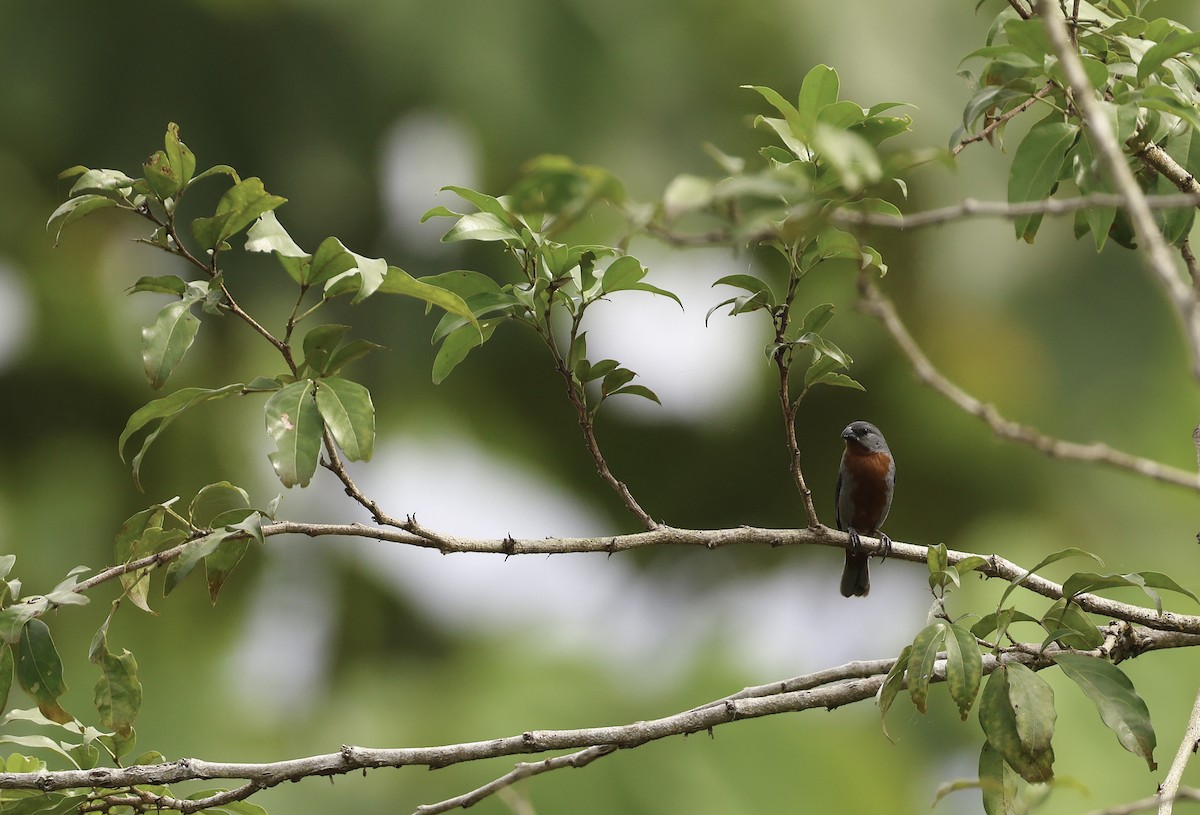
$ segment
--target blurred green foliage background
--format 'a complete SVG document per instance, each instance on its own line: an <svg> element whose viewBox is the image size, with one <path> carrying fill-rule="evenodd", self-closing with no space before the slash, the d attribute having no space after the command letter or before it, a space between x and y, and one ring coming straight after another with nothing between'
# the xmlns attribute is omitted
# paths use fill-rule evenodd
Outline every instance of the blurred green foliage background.
<svg viewBox="0 0 1200 815"><path fill-rule="evenodd" d="M507 278L499 253L438 244L444 223L416 223L445 183L503 192L528 158L550 151L613 170L636 199L653 201L676 173L716 173L701 145L752 158L767 138L749 127L762 102L739 84L771 85L791 98L808 68L823 61L840 71L843 96L866 105L891 99L915 104L908 146L947 144L969 95L955 67L981 40L1000 3L910 3L688 0L391 2L286 0L0 2L0 393L0 549L16 554L27 591L44 591L74 565L106 566L120 521L142 507L226 478L247 487L260 506L275 495L259 404L247 398L204 406L167 431L144 466L141 496L115 451L127 415L151 397L139 365L139 330L160 303L122 293L138 276L165 273L171 259L132 243L140 227L104 212L73 226L56 249L43 224L70 186L54 176L74 163L136 171L173 120L203 167L226 162L290 199L278 216L306 248L328 235L419 275L466 267ZM853 659L892 656L924 623L929 599L921 568L896 562L876 568L871 598L845 602L835 589L841 555L831 550L664 551L523 561L434 555L356 541L274 540L248 557L213 609L197 581L157 604L158 618L122 609L109 638L137 655L146 692L139 746L172 756L254 761L336 750L339 745L404 746L490 738L531 729L613 724L665 715L738 689ZM1198 403L1176 322L1134 253L1072 241L1068 220L1046 223L1034 247L1014 242L1009 224L988 220L872 237L892 269L882 283L935 363L949 376L1011 417L1075 441L1095 440L1190 468ZM1198 511L1194 494L995 442L984 426L923 389L878 325L854 311L853 274L821 271L805 282L801 302L839 304L833 331L868 391L819 390L804 406L799 431L806 473L827 523L843 425L863 417L883 428L900 465L896 502L887 527L895 539L1002 555L1027 565L1068 544L1098 552L1111 570L1161 569L1196 590ZM374 462L353 472L394 516L413 512L429 527L466 535L570 535L631 531L634 525L596 477L543 349L517 332L495 338L437 388L430 383L432 320L415 304L376 299L341 316L390 349L354 369L373 391L384 439ZM659 284L681 291L686 308L617 295L588 341L610 345L664 397L664 409L607 409L598 429L612 466L654 516L678 526L799 525L804 517L790 481L760 314L703 322L716 277L752 268L754 257L635 244ZM883 737L873 705L748 722L611 756L583 771L551 773L479 806L480 812L601 813L925 812L939 783L975 774L979 727L959 724L941 690L926 720L899 702ZM1074 812L1151 794L1157 780L1104 729L1090 704L1058 675L1058 771L1089 789L1055 789L1049 811ZM508 770L509 760L430 772L392 771L287 786L255 797L272 812L403 811L468 789ZM197 345L170 387L243 381L276 365L243 324L206 316ZM1153 654L1126 668L1151 706L1164 765L1174 750L1195 690L1196 654ZM1008 158L1002 150L974 144L952 170L930 165L911 174L911 210L972 198L1003 199ZM94 677L85 648L110 599L103 593L49 621L68 666L66 707L86 719ZM227 274L246 307L270 323L286 316L285 280L269 257L238 258ZM312 487L284 495L283 518L368 520L320 474ZM951 611L985 611L1001 589L972 584ZM939 812L978 812L978 794L962 791L939 803ZM1193 4L1160 2L1151 10L1198 26Z"/></svg>

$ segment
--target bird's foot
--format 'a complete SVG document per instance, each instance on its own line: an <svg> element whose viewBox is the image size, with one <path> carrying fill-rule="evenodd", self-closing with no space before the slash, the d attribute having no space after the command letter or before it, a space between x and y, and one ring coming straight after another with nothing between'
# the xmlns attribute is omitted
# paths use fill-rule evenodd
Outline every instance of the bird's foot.
<svg viewBox="0 0 1200 815"><path fill-rule="evenodd" d="M880 531L877 531L882 548L882 551L880 557L880 563L884 562L891 553L892 551L893 543L889 537L884 533Z"/></svg>
<svg viewBox="0 0 1200 815"><path fill-rule="evenodd" d="M861 539L859 533L852 527L847 530L847 532L849 539L849 546L848 553L852 555L856 555L860 553L862 549Z"/></svg>

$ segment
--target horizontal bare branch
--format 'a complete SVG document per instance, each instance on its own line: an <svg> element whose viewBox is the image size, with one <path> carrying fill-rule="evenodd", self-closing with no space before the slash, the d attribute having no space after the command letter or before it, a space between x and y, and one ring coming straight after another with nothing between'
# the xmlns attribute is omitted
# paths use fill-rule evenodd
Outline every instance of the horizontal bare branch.
<svg viewBox="0 0 1200 815"><path fill-rule="evenodd" d="M712 549L735 545L784 546L823 546L844 549L849 546L848 534L822 525L801 529L779 529L746 526L726 529L698 530L662 526L652 531L613 536L519 539L513 537L482 539L428 533L416 534L392 527L379 527L356 523L332 524L281 521L264 525L261 532L268 538L289 534L317 537L339 536L365 538L439 550L442 554L469 553L503 555L603 553L609 554L655 546L688 546ZM1085 611L1159 630L1200 634L1200 616L1165 611L1160 615L1156 610L1085 593L1074 596L1073 601ZM1022 582L1021 587L1046 598L1061 599L1063 586L1038 575L1028 575L1028 570L997 554L983 554L986 562L976 570L988 578ZM138 569L161 566L179 557L187 543L149 556L107 568L75 586L76 593L84 593L101 584ZM894 540L888 556L896 560L925 564L929 547ZM880 556L884 550L878 539L861 537L866 552ZM956 564L976 553L949 550L949 563Z"/></svg>
<svg viewBox="0 0 1200 815"><path fill-rule="evenodd" d="M433 769L491 758L563 750L588 751L588 762L616 749L632 749L655 740L706 731L739 720L821 708L831 709L874 697L894 660L859 662L735 693L704 705L664 717L621 725L564 730L531 730L515 735L481 741L426 747L370 748L345 745L336 752L268 763L215 762L192 758L150 765L82 770L0 773L0 789L31 789L46 792L89 789L111 790L113 796L128 796L132 787L143 785L167 785L192 780L233 780L245 782L235 788L200 799L156 798L156 802L187 813L240 800L281 783L312 777L340 775L359 770L423 766ZM1053 654L1072 650L1026 642L984 656L983 668L985 675L1005 663L1018 661L1036 670L1051 665ZM1200 637L1142 629L1137 631L1138 652L1200 645ZM574 764L565 755L503 776L512 780ZM944 681L945 659L935 665L933 682ZM489 794L508 785L499 779L485 787ZM1102 650L1078 652L1100 657L1109 656ZM431 804L424 813L447 811Z"/></svg>
<svg viewBox="0 0 1200 815"><path fill-rule="evenodd" d="M1012 219L1033 214L1062 215L1093 207L1122 207L1126 205L1126 197L1112 193L1094 193L1084 196L1013 203L993 201L984 201L968 198L957 204L931 210L907 214L899 218L882 213L841 210L831 216L832 221L845 225L866 225L904 230L941 224L972 217L994 217ZM1186 208L1200 206L1200 194L1181 193L1144 197L1145 203L1151 209Z"/></svg>

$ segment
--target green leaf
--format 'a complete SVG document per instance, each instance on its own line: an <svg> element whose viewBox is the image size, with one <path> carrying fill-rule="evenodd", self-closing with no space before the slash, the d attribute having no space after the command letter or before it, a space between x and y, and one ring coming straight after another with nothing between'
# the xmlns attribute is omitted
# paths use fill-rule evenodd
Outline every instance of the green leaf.
<svg viewBox="0 0 1200 815"><path fill-rule="evenodd" d="M961 719L965 722L979 692L982 678L982 655L973 635L966 629L951 623L947 628L949 636L945 638L947 657L946 677L950 694L958 707Z"/></svg>
<svg viewBox="0 0 1200 815"><path fill-rule="evenodd" d="M464 187L452 185L448 185L441 188L442 191L448 191L452 192L473 205L482 212L487 213L507 222L512 216L508 208L508 198L499 198Z"/></svg>
<svg viewBox="0 0 1200 815"><path fill-rule="evenodd" d="M1138 64L1137 79L1139 85L1144 85L1149 77L1160 69L1167 60L1184 52L1196 50L1200 45L1200 32L1196 32L1172 37L1149 48L1142 57Z"/></svg>
<svg viewBox="0 0 1200 815"><path fill-rule="evenodd" d="M3 714L7 707L8 700L12 685L14 676L15 661L11 645L4 643L0 645L0 714Z"/></svg>
<svg viewBox="0 0 1200 815"><path fill-rule="evenodd" d="M815 124L815 114L810 124L805 122L797 109L771 88L763 86L743 85L742 88L751 89L757 92L784 116L784 121L760 116L755 119L755 126L765 124L777 133L786 146L797 156L807 156L809 151L806 143L811 135L811 125Z"/></svg>
<svg viewBox="0 0 1200 815"><path fill-rule="evenodd" d="M910 696L918 711L922 714L926 713L928 690L936 657L946 638L947 624L940 621L928 626L916 635L913 641L907 676Z"/></svg>
<svg viewBox="0 0 1200 815"><path fill-rule="evenodd" d="M1095 705L1105 725L1115 733L1122 746L1132 753L1144 759L1152 772L1157 768L1152 755L1156 745L1156 739L1147 706L1123 671L1106 660L1079 654L1064 654L1053 655L1054 660L1068 677L1074 681Z"/></svg>
<svg viewBox="0 0 1200 815"><path fill-rule="evenodd" d="M1030 576L1037 573L1046 566L1064 559L1075 557L1088 557L1103 566L1103 562L1097 555L1077 547L1068 547L1061 550L1056 551L1047 556L1026 573L1012 581L1002 595L997 605L1002 606L1009 594Z"/></svg>
<svg viewBox="0 0 1200 815"><path fill-rule="evenodd" d="M155 196L161 200L173 198L180 191L182 184L164 151L157 151L142 165L146 183Z"/></svg>
<svg viewBox="0 0 1200 815"><path fill-rule="evenodd" d="M324 375L333 352L351 327L347 325L335 324L326 324L311 329L305 336L302 343L304 358L304 363L310 370L319 375Z"/></svg>
<svg viewBox="0 0 1200 815"><path fill-rule="evenodd" d="M192 224L193 234L198 242L206 249L215 250L226 240L248 226L264 213L274 209L286 202L286 198L267 193L261 180L255 176L235 183L219 200L214 216L196 219Z"/></svg>
<svg viewBox="0 0 1200 815"><path fill-rule="evenodd" d="M476 294L486 293L499 293L501 289L500 285L490 277L478 272L467 270L456 270L433 275L416 278L419 282L450 291L458 295L465 300Z"/></svg>
<svg viewBox="0 0 1200 815"><path fill-rule="evenodd" d="M214 552L217 548L232 533L222 528L188 542L178 557L171 561L166 570L163 589L164 596L168 595L185 579L191 574L197 564Z"/></svg>
<svg viewBox="0 0 1200 815"><path fill-rule="evenodd" d="M1049 749L1056 718L1053 689L1044 679L1023 664L1015 662L1007 665L1009 701L1013 711L1017 731L1024 751L1037 756Z"/></svg>
<svg viewBox="0 0 1200 815"><path fill-rule="evenodd" d="M906 645L903 649L887 675L877 694L876 702L880 711L881 721L885 736L887 736L886 724L885 719L887 712L901 689L912 652L912 645Z"/></svg>
<svg viewBox="0 0 1200 815"><path fill-rule="evenodd" d="M311 286L322 284L343 273L360 267L356 256L344 247L340 240L330 236L322 242L312 257L311 263L302 273L301 283Z"/></svg>
<svg viewBox="0 0 1200 815"><path fill-rule="evenodd" d="M1059 180L1066 154L1078 134L1078 126L1072 123L1061 121L1055 113L1035 125L1028 133L1016 150L1010 170L1008 185L1008 202L1013 203L1042 200L1049 196L1052 189ZM1036 214L1022 216L1014 220L1016 237L1032 243L1043 216Z"/></svg>
<svg viewBox="0 0 1200 815"><path fill-rule="evenodd" d="M602 293L609 293L620 290L627 290L632 288L646 276L647 271L637 259L631 256L625 255L614 260L606 269L600 279L600 289Z"/></svg>
<svg viewBox="0 0 1200 815"><path fill-rule="evenodd" d="M707 208L713 202L713 180L693 175L683 174L676 177L669 182L663 194L662 202L663 214L668 221L673 221L683 214Z"/></svg>
<svg viewBox="0 0 1200 815"><path fill-rule="evenodd" d="M339 446L351 461L367 461L372 457L375 434L375 413L370 394L367 388L358 383L336 377L329 377L317 381L316 402L319 413Z"/></svg>
<svg viewBox="0 0 1200 815"><path fill-rule="evenodd" d="M1143 579L1145 586L1167 590L1185 595L1194 601L1200 604L1200 598L1193 592L1183 587L1168 575L1160 572L1152 571L1144 571L1136 573Z"/></svg>
<svg viewBox="0 0 1200 815"><path fill-rule="evenodd" d="M460 295L449 289L418 280L397 267L392 266L387 268L387 275L379 289L380 293L397 294L415 298L442 309L448 313L464 318L474 327L477 333L482 330L471 309Z"/></svg>
<svg viewBox="0 0 1200 815"><path fill-rule="evenodd" d="M274 252L280 259L287 258L306 258L310 257L291 237L284 228L273 211L267 211L260 216L247 232L244 248L246 252ZM297 274L295 278L297 283L301 282ZM287 270L288 265L284 264Z"/></svg>
<svg viewBox="0 0 1200 815"><path fill-rule="evenodd" d="M89 169L84 172L72 186L69 195L73 197L88 193L94 193L103 194L118 201L126 202L129 195L137 184L136 180L129 177L121 171L108 169Z"/></svg>
<svg viewBox="0 0 1200 815"><path fill-rule="evenodd" d="M1039 754L1031 754L1021 739L1013 706L1010 702L1009 665L1002 665L991 674L979 698L978 719L988 742L1020 776L1030 783L1041 783L1053 778L1053 749L1049 747Z"/></svg>
<svg viewBox="0 0 1200 815"><path fill-rule="evenodd" d="M109 197L98 194L86 194L70 198L56 208L49 218L46 225L47 231L53 230L55 234L54 245L58 244L63 229L69 224L89 214L101 209L120 206L119 202Z"/></svg>
<svg viewBox="0 0 1200 815"><path fill-rule="evenodd" d="M763 303L773 306L777 304L774 294L766 282L752 275L736 274L722 277L713 283L712 286L727 285L743 289L760 298ZM810 316L823 306L819 306L808 312ZM818 331L820 327L815 327L807 330ZM807 315L804 322L808 321Z"/></svg>
<svg viewBox="0 0 1200 815"><path fill-rule="evenodd" d="M188 409L203 402L224 397L242 390L242 383L235 383L217 389L185 388L167 396L150 402L132 414L118 440L118 451L122 461L126 460L126 444L133 434L154 423L159 423L144 439L139 451L132 460L132 470L135 483L140 488L139 474L141 461L158 435Z"/></svg>
<svg viewBox="0 0 1200 815"><path fill-rule="evenodd" d="M636 373L631 370L621 367L617 367L604 376L601 387L601 392L604 396L608 396L627 385L632 379L636 377Z"/></svg>
<svg viewBox="0 0 1200 815"><path fill-rule="evenodd" d="M504 220L490 213L481 212L464 215L442 236L442 242L451 242L467 240L484 241L520 241L520 233Z"/></svg>
<svg viewBox="0 0 1200 815"><path fill-rule="evenodd" d="M193 500L189 511L190 521L195 528L201 529L212 528L216 519L231 511L250 509L249 495L245 490L226 481L206 485L199 490Z"/></svg>
<svg viewBox="0 0 1200 815"><path fill-rule="evenodd" d="M66 692L67 687L63 678L62 663L54 644L48 626L39 619L31 619L25 625L21 633L16 664L16 676L21 687L34 698L41 713L54 722L65 724L75 719L57 703L58 698Z"/></svg>
<svg viewBox="0 0 1200 815"><path fill-rule="evenodd" d="M25 600L17 602L0 612L0 639L9 644L16 645L23 634L25 624L46 611L49 607L49 602L43 597L31 597Z"/></svg>
<svg viewBox="0 0 1200 815"><path fill-rule="evenodd" d="M250 538L226 538L218 543L215 549L204 558L210 601L215 606L222 587L242 559L249 547ZM254 511L242 522L230 525L227 529L247 531L254 537L261 541L262 537L262 515Z"/></svg>
<svg viewBox="0 0 1200 815"><path fill-rule="evenodd" d="M993 747L989 741L985 740L980 755L978 771L985 815L1016 815L1019 811L1017 804L1017 790L1016 778L1012 770L1004 760L1002 755Z"/></svg>
<svg viewBox="0 0 1200 815"><path fill-rule="evenodd" d="M661 405L661 401L657 395L650 389L644 386L631 383L607 394L608 397L624 394L639 396Z"/></svg>
<svg viewBox="0 0 1200 815"><path fill-rule="evenodd" d="M797 105L797 111L802 124L801 133L805 134L805 138L812 139L820 113L827 107L837 102L840 88L840 81L836 71L825 64L818 64L808 72L802 82Z"/></svg>
<svg viewBox="0 0 1200 815"><path fill-rule="evenodd" d="M823 384L865 391L865 387L851 377L841 373L831 371L822 374L814 379L811 384Z"/></svg>
<svg viewBox="0 0 1200 815"><path fill-rule="evenodd" d="M159 312L154 324L142 330L144 369L150 386L155 389L161 388L192 345L201 321L191 313L191 307L195 301L191 298L185 298L169 304Z"/></svg>
<svg viewBox="0 0 1200 815"><path fill-rule="evenodd" d="M1050 607L1040 622L1049 634L1064 630L1071 632L1070 635L1054 637L1060 639L1065 646L1087 650L1100 646L1104 640L1104 636L1092 620L1075 604L1061 598Z"/></svg>
<svg viewBox="0 0 1200 815"><path fill-rule="evenodd" d="M331 375L335 374L348 364L361 358L374 351L385 350L384 346L362 339L355 339L337 349L332 355L325 368L324 374Z"/></svg>
<svg viewBox="0 0 1200 815"><path fill-rule="evenodd" d="M312 393L314 382L309 379L303 379L283 388L272 395L265 404L266 429L278 448L268 455L277 475L286 487L307 486L316 469L322 434L322 422Z"/></svg>
<svg viewBox="0 0 1200 815"><path fill-rule="evenodd" d="M129 289L129 293L148 292L167 294L183 297L187 290L187 285L183 279L176 275L164 275L154 277L146 276L139 278L133 286Z"/></svg>
<svg viewBox="0 0 1200 815"><path fill-rule="evenodd" d="M168 124L164 139L165 152L170 166L179 181L181 188L186 188L191 181L195 172L196 160L191 150L179 138L179 126L173 122Z"/></svg>
<svg viewBox="0 0 1200 815"><path fill-rule="evenodd" d="M479 323L479 331L469 325L464 325L450 333L442 343L435 358L432 371L432 382L440 385L458 364L462 362L470 351L490 339L500 322L499 320L486 320Z"/></svg>
<svg viewBox="0 0 1200 815"><path fill-rule="evenodd" d="M112 731L117 745L128 744L133 731L133 724L139 714L142 701L142 686L139 679L136 660L129 651L123 649L120 655L109 652L105 628L98 633L99 643L90 656L91 661L100 668L101 673L94 688L93 698L101 726Z"/></svg>

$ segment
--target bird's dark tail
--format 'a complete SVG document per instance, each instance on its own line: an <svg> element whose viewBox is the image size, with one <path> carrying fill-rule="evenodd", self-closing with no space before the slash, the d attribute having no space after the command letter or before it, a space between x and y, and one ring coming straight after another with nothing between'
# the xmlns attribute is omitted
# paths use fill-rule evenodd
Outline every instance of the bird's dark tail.
<svg viewBox="0 0 1200 815"><path fill-rule="evenodd" d="M870 589L869 566L869 559L867 554L853 554L847 551L840 587L841 594L845 597L858 596L866 596Z"/></svg>

